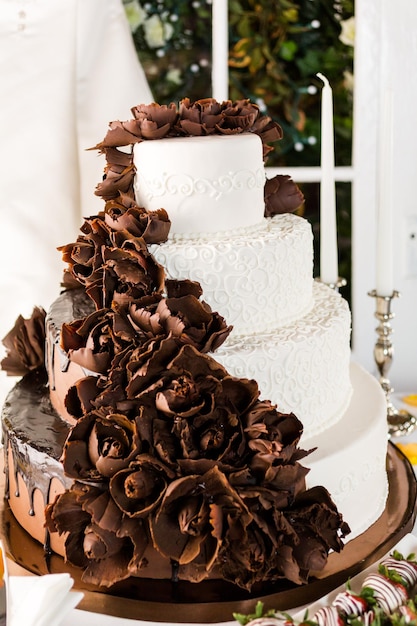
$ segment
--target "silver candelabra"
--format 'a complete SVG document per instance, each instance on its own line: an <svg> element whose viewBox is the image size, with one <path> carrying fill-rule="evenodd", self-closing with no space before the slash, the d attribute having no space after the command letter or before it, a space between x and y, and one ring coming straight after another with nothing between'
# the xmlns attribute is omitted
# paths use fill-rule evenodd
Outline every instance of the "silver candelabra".
<svg viewBox="0 0 417 626"><path fill-rule="evenodd" d="M374 349L374 357L380 377L379 381L386 397L387 403L387 417L389 433L392 436L402 436L409 433L415 429L417 422L415 417L405 410L399 410L391 403L391 396L393 389L387 375L392 363L394 350L391 339L392 330L391 321L394 315L391 311L391 304L393 299L399 297L399 292L395 291L389 296L382 296L377 294L376 290L371 290L368 295L375 298L376 304L375 316L379 323L376 330L378 336Z"/></svg>

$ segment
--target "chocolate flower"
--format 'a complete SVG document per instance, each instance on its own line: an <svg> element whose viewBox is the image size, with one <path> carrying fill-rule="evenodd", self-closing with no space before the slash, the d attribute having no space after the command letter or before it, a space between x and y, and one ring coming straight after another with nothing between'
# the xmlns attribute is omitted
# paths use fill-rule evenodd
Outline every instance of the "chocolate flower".
<svg viewBox="0 0 417 626"><path fill-rule="evenodd" d="M163 328L156 324L138 326L132 321L130 312L133 306L133 314L138 306L143 306L140 310L153 311L163 297L156 293L135 301L135 305L113 303L113 308L95 310L84 318L75 320L69 323L63 323L61 327L60 342L61 347L71 361L92 372L107 375L111 369L111 365L115 356L126 349L145 343L148 339L157 334L164 334ZM147 314L152 317L152 312Z"/></svg>
<svg viewBox="0 0 417 626"><path fill-rule="evenodd" d="M221 122L223 117L222 106L215 99L211 98L202 99L192 103L187 97L180 102L179 109L179 119L178 126L186 135L197 136L213 134L216 130L216 128Z"/></svg>
<svg viewBox="0 0 417 626"><path fill-rule="evenodd" d="M135 458L141 449L141 445L136 422L121 414L114 413L100 409L92 411L81 418L72 428L65 444L61 460L66 474L74 479L100 481L104 478L108 478L128 466L131 460Z"/></svg>
<svg viewBox="0 0 417 626"><path fill-rule="evenodd" d="M294 414L282 414L268 401L259 401L245 416L246 427L245 432L248 438L248 446L254 453L249 465L252 474L258 478L258 483L284 491L290 502L294 499L295 495L305 488L305 476L308 471L297 462L310 453L298 448L298 444L304 427Z"/></svg>
<svg viewBox="0 0 417 626"><path fill-rule="evenodd" d="M257 583L261 583L266 580L275 581L284 578L299 585L305 572L300 573L300 566L293 555L292 548L298 541L297 535L281 510L281 494L272 492L268 489L253 487L246 490L237 490L251 517L251 523L247 526L245 535L238 537L231 535L225 537L225 553L232 558L220 560L220 571L223 578L249 590Z"/></svg>
<svg viewBox="0 0 417 626"><path fill-rule="evenodd" d="M75 482L71 489L58 496L56 501L46 507L46 527L50 532L67 533L65 544L67 561L77 567L83 568L82 580L93 585L109 587L115 583L137 573L147 563L142 558L148 543L148 534L140 519L133 519L125 516L113 501L107 489Z"/></svg>
<svg viewBox="0 0 417 626"><path fill-rule="evenodd" d="M147 517L152 510L160 503L167 487L168 481L173 478L175 474L155 458L149 455L141 454L136 457L127 468L119 471L110 479L110 493L121 510L130 517Z"/></svg>
<svg viewBox="0 0 417 626"><path fill-rule="evenodd" d="M231 581L236 579L240 585L250 590L255 583L260 583L267 579L271 581L286 579L298 585L307 583L313 572L322 570L326 564L329 551L334 550L339 552L342 546L341 538L349 531L325 489L320 487L302 491L289 505L285 490L275 491L269 488L253 486L236 489L247 509L252 517L252 521L246 530L246 541L240 540L240 549L236 546L232 537L227 550L228 554L233 553L234 559L225 559L221 566L221 571L224 578Z"/></svg>
<svg viewBox="0 0 417 626"><path fill-rule="evenodd" d="M230 377L224 368L208 355L203 354L188 344L184 345L170 335L153 339L138 347L124 351L114 358L110 374L95 398L89 401L96 407L110 407L115 411L123 410L136 415L142 410L144 416L135 418L139 425L142 444L146 444L146 449L175 471L187 471L202 472L215 463L242 466L245 441L242 415L251 408L260 393L256 382Z"/></svg>
<svg viewBox="0 0 417 626"><path fill-rule="evenodd" d="M138 206L135 201L125 194L120 194L118 197L108 201L105 206L104 213L104 221L113 231L125 231L136 237L142 237L147 244L159 243L166 242L170 227L170 222L166 211L163 209L156 211L148 211Z"/></svg>
<svg viewBox="0 0 417 626"><path fill-rule="evenodd" d="M278 175L267 180L264 187L265 209L265 217L271 217L276 214L291 213L297 210L302 204L304 200L304 196L298 187L288 175Z"/></svg>
<svg viewBox="0 0 417 626"><path fill-rule="evenodd" d="M129 381L126 388L128 398L140 404L144 402L153 406L158 418L158 446L154 440L147 442L162 461L171 467L181 466L192 472L193 465L207 468L207 463L200 464L201 460L228 465L242 465L245 446L241 416L253 405L260 393L255 381L233 378L210 356L201 354L190 345L181 346L174 338L160 339L148 343L148 350L140 349L133 351L125 364Z"/></svg>
<svg viewBox="0 0 417 626"><path fill-rule="evenodd" d="M295 502L288 510L289 517L297 534L305 541L310 540L313 545L311 537L315 538L315 545L309 556L306 551L303 555L300 549L296 552L299 559L303 559L306 567L319 570L323 568L323 555L328 553L330 549L339 553L343 547L342 538L350 533L349 525L343 519L329 493L323 486L315 486L297 495Z"/></svg>
<svg viewBox="0 0 417 626"><path fill-rule="evenodd" d="M132 327L126 323L123 316L113 309L101 309L90 314L86 318L63 324L61 328L60 345L71 361L92 372L106 374L115 355L129 345L134 339L135 334Z"/></svg>
<svg viewBox="0 0 417 626"><path fill-rule="evenodd" d="M68 413L77 419L96 408L95 399L97 397L101 390L100 384L104 379L94 375L90 375L80 379L69 389L65 398L64 403Z"/></svg>
<svg viewBox="0 0 417 626"><path fill-rule="evenodd" d="M154 299L149 305L145 299L130 304L128 314L132 325L141 333L146 333L149 338L153 335L171 335L180 339L181 343L186 343L192 345L203 353L215 351L225 340L232 329L218 313L212 311L211 307L206 302L198 300L202 292L200 284L190 281L181 281L169 280L165 283L167 298Z"/></svg>
<svg viewBox="0 0 417 626"><path fill-rule="evenodd" d="M111 147L103 147L102 150L106 157L106 164L102 181L98 183L94 194L100 196L106 201L118 197L119 193L123 193L134 199L134 178L136 170L133 161L133 153L126 153Z"/></svg>
<svg viewBox="0 0 417 626"><path fill-rule="evenodd" d="M265 115L258 115L254 123L252 131L260 136L263 146L263 153L264 161L266 162L268 155L274 148L268 144L282 139L283 135L282 129L278 123L273 121L271 118Z"/></svg>
<svg viewBox="0 0 417 626"><path fill-rule="evenodd" d="M174 103L167 105L160 105L156 103L152 103L148 105L143 104L133 107L131 110L134 119L126 121L114 121L109 124L109 128L105 137L95 148L103 151L108 148L113 148L137 143L145 139L160 139L168 135L173 127L177 118L177 109Z"/></svg>
<svg viewBox="0 0 417 626"><path fill-rule="evenodd" d="M247 99L243 99L235 102L227 101L224 105L222 113L222 120L219 126L220 132L230 131L232 132L239 133L249 131L253 129L254 124L260 113L258 106L252 103Z"/></svg>
<svg viewBox="0 0 417 626"><path fill-rule="evenodd" d="M22 376L33 370L44 366L45 362L45 311L39 307L34 307L30 318L26 319L20 315L17 319L14 326L7 334L2 341L6 349L6 355L1 362L1 368L6 371L9 376Z"/></svg>
<svg viewBox="0 0 417 626"><path fill-rule="evenodd" d="M139 122L141 131L141 137L144 139L160 139L170 134L175 124L178 115L176 106L173 102L168 105L160 105L156 103L152 103L148 105L141 104L132 108L131 111L135 119Z"/></svg>
<svg viewBox="0 0 417 626"><path fill-rule="evenodd" d="M109 307L114 299L123 301L142 297L144 295L162 291L164 280L164 270L149 252L145 241L140 237L136 237L125 231L112 230L99 215L85 220L81 230L83 234L78 237L76 242L60 247L64 262L68 263L71 274L80 283L85 286L86 291L93 301L98 309Z"/></svg>
<svg viewBox="0 0 417 626"><path fill-rule="evenodd" d="M219 559L225 539L229 534L238 540L245 538L245 530L251 520L250 514L234 489L232 489L225 476L216 466L202 476L187 476L174 481L169 485L157 511L152 513L150 519L150 529L154 547L165 556L178 564L180 576L189 577L195 582L205 578ZM193 563L192 570L187 573L186 565Z"/></svg>

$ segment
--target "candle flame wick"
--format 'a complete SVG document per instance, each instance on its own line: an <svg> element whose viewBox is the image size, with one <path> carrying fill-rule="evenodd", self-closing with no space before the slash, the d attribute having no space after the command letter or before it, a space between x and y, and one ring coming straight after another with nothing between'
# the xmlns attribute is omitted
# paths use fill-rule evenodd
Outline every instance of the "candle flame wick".
<svg viewBox="0 0 417 626"><path fill-rule="evenodd" d="M318 72L316 75L324 84L325 86L330 87L330 84L328 80L322 73Z"/></svg>

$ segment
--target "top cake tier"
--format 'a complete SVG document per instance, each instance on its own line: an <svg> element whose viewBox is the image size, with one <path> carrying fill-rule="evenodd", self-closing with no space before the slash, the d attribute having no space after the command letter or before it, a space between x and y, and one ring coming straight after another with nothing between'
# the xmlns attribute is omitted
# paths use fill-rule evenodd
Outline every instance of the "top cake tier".
<svg viewBox="0 0 417 626"><path fill-rule="evenodd" d="M233 230L255 226L261 223L264 215L264 195L265 175L262 142L261 138L252 132L234 135L216 135L201 137L180 137L140 142L134 146L134 161L137 171L135 182L136 202L148 210L156 210L163 208L168 212L171 222L171 235L193 235L207 233L226 233Z"/></svg>

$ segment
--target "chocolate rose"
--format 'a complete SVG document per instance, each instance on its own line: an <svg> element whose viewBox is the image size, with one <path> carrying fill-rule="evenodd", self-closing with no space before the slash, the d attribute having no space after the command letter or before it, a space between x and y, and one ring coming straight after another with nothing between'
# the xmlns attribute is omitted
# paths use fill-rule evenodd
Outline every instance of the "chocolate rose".
<svg viewBox="0 0 417 626"><path fill-rule="evenodd" d="M141 445L136 422L129 419L124 415L110 412L103 409L97 409L80 418L72 428L65 444L61 460L66 474L74 479L101 481L103 477L108 478L129 465L130 461L135 458L141 449Z"/></svg>
<svg viewBox="0 0 417 626"><path fill-rule="evenodd" d="M30 318L26 319L20 315L17 319L14 326L7 334L2 341L6 349L6 355L1 362L1 368L11 376L22 376L31 371L40 367L44 367L45 361L45 311L39 307L34 307Z"/></svg>
<svg viewBox="0 0 417 626"><path fill-rule="evenodd" d="M103 263L102 252L102 248L110 244L110 234L109 229L103 220L98 217L86 219L81 228L82 235L78 236L76 242L59 247L58 249L62 254L63 261L68 263L70 272L76 280L81 284L86 286L89 284L102 278L102 269Z"/></svg>
<svg viewBox="0 0 417 626"><path fill-rule="evenodd" d="M130 517L147 517L152 510L159 504L166 490L169 479L171 479L176 476L171 470L160 462L155 458L149 455L141 454L136 457L127 468L119 471L110 479L110 492L114 500L122 511Z"/></svg>
<svg viewBox="0 0 417 626"><path fill-rule="evenodd" d="M70 415L77 419L96 408L95 399L101 391L100 386L101 378L93 375L91 375L80 379L73 384L68 391L64 401L66 409Z"/></svg>
<svg viewBox="0 0 417 626"><path fill-rule="evenodd" d="M131 346L143 343L148 339L146 334L133 327L128 318L125 308L116 306L112 309L102 309L95 311L86 317L69 323L64 323L61 328L60 345L71 361L78 364L85 369L95 373L107 374L115 355Z"/></svg>
<svg viewBox="0 0 417 626"><path fill-rule="evenodd" d="M178 281L170 280L165 282L167 297L149 303L144 299L129 304L129 318L133 326L141 333L147 333L148 337L162 334L166 336L171 335L180 339L181 343L188 343L203 353L215 351L225 340L230 333L232 329L218 313L212 311L211 307L205 302L198 299L201 292L200 284L190 281Z"/></svg>
<svg viewBox="0 0 417 626"><path fill-rule="evenodd" d="M291 213L297 210L302 204L304 200L304 196L298 187L293 181L290 176L284 175L278 175L267 180L264 187L265 209L265 217L271 217L276 214Z"/></svg>
<svg viewBox="0 0 417 626"><path fill-rule="evenodd" d="M197 582L207 577L217 561L221 561L221 555L229 535L244 542L246 529L251 520L250 514L236 492L230 485L226 477L216 466L202 476L187 476L174 481L169 485L158 509L151 514L150 527L154 547L165 556L178 564L180 576L188 577L192 576L192 581ZM188 572L186 565L193 564L192 570Z"/></svg>
<svg viewBox="0 0 417 626"><path fill-rule="evenodd" d="M181 343L192 345L201 352L213 351L224 341L231 329L217 313L213 313L208 305L198 299L194 294L202 291L199 284L188 281L168 281L167 290L169 295L172 291L176 296L165 298L155 293L126 304L113 303L113 308L96 310L86 317L69 323L64 323L61 328L60 345L71 361L92 372L106 375L116 355L128 348L142 345L154 337L160 336L177 338Z"/></svg>
<svg viewBox="0 0 417 626"><path fill-rule="evenodd" d="M141 297L162 290L164 281L164 271L149 252L145 241L141 238L123 232L112 230L100 216L86 219L81 229L83 234L78 237L76 242L58 248L62 253L63 260L68 263L72 275L80 283L85 286L87 294L91 297L98 309L109 307L114 299L124 301Z"/></svg>
<svg viewBox="0 0 417 626"><path fill-rule="evenodd" d="M108 132L104 138L95 148L104 151L105 149L119 147L137 143L145 139L160 139L168 135L174 126L177 118L177 110L175 104L165 105L160 105L156 103L152 103L148 105L141 104L131 109L134 119L126 121L114 121L109 124Z"/></svg>
<svg viewBox="0 0 417 626"><path fill-rule="evenodd" d="M236 490L252 519L245 529L245 533L238 535L231 533L225 536L224 549L229 558L219 559L219 567L222 578L249 590L257 583L263 583L266 579L272 581L285 577L293 582L300 583L299 567L291 554L291 548L284 543L288 533L292 536L292 541L298 540L287 524L279 508L280 499L273 497L269 490L253 487L246 491Z"/></svg>
<svg viewBox="0 0 417 626"><path fill-rule="evenodd" d="M262 582L267 578L272 581L285 578L299 585L307 583L313 571L321 571L327 563L329 550L341 551L341 537L350 531L343 521L329 495L324 488L320 487L301 492L295 499L287 497L285 491L278 491L260 486L250 486L235 488L253 519L247 529L246 542L241 542L240 552L232 541L228 549L236 557L224 561L221 571L224 577L229 580L239 579L241 585L249 589L257 582Z"/></svg>
<svg viewBox="0 0 417 626"><path fill-rule="evenodd" d="M297 493L305 488L305 476L308 471L297 462L310 453L297 447L304 427L294 414L282 414L268 401L258 401L245 416L245 432L248 438L248 446L255 453L249 463L252 474L257 477L258 483L271 486L276 490L284 490L288 497L293 499Z"/></svg>
<svg viewBox="0 0 417 626"><path fill-rule="evenodd" d="M144 139L159 139L163 138L172 132L178 115L176 106L173 102L168 105L160 105L156 103L152 103L148 105L141 104L132 108L131 111L135 119L139 122L141 131L141 137Z"/></svg>
<svg viewBox="0 0 417 626"><path fill-rule="evenodd" d="M282 139L283 135L283 131L279 124L266 115L258 115L254 123L252 131L259 135L262 141L263 147L263 154L264 160L266 163L268 155L274 148L268 144Z"/></svg>
<svg viewBox="0 0 417 626"><path fill-rule="evenodd" d="M177 469L184 461L184 471L205 471L209 465L216 463L242 466L244 443L242 416L255 402L260 392L255 381L231 378L220 364L207 355L202 354L189 345L183 345L178 340L168 336L155 338L136 348L128 350L115 357L107 381L102 383L102 389L92 401L95 407L110 407L114 409L138 413L142 409L146 419L137 417L137 423L141 425L141 440L146 442L147 449L169 467ZM151 424L144 429L143 424Z"/></svg>
<svg viewBox="0 0 417 626"><path fill-rule="evenodd" d="M107 201L104 210L104 221L112 230L119 231L125 231L136 237L142 237L147 244L166 242L170 227L170 222L167 214L165 210L161 209L157 211L147 211L136 204L128 195L120 194L117 198Z"/></svg>
<svg viewBox="0 0 417 626"><path fill-rule="evenodd" d="M252 103L247 98L233 102L229 101L225 103L222 112L222 120L220 125L220 132L224 132L228 131L241 133L247 131L252 130L254 124L260 113L258 106Z"/></svg>
<svg viewBox="0 0 417 626"><path fill-rule="evenodd" d="M220 124L223 116L221 104L212 98L207 98L192 102L187 97L180 102L179 109L179 128L187 134L197 136L213 134L216 130L216 126Z"/></svg>
<svg viewBox="0 0 417 626"><path fill-rule="evenodd" d="M129 382L127 386L127 397L140 403L152 402L161 424L158 428L159 446L152 442L147 442L156 449L162 461L171 466L179 465L192 472L193 462L199 467L201 460L240 466L244 463L245 439L243 435L242 416L255 402L260 392L255 381L233 378L212 358L199 352L189 345L182 346L172 338L162 340L150 342L147 351L140 349L132 352L126 366Z"/></svg>
<svg viewBox="0 0 417 626"><path fill-rule="evenodd" d="M343 547L341 539L350 533L350 529L348 525L343 519L329 493L323 486L315 486L299 494L294 503L289 509L287 513L296 531L300 537L308 537L315 536L322 549L328 553L330 549L339 553ZM314 568L319 569L315 563ZM303 558L300 553L299 558ZM305 554L304 558L308 558Z"/></svg>
<svg viewBox="0 0 417 626"><path fill-rule="evenodd" d="M104 169L103 181L99 182L95 190L95 195L101 196L105 201L118 197L120 193L124 193L134 199L134 178L136 170L133 161L133 153L128 154L114 148L109 147L101 149L106 156L106 165Z"/></svg>
<svg viewBox="0 0 417 626"><path fill-rule="evenodd" d="M162 336L149 341L143 346L132 351L129 356L129 362L125 364L129 381L126 389L128 397L140 398L145 394L153 399L161 390L166 382L168 384L178 376L183 379L187 377L192 378L190 374L190 368L200 366L201 370L211 377L206 383L210 385L218 379L226 375L226 370L219 364L207 355L202 355L196 350L190 346L182 346L179 340L170 336L166 338ZM196 394L189 394L191 388L180 385L177 390L184 396L183 405L188 411L194 402L193 398ZM185 372L175 367L175 360L183 350L190 359Z"/></svg>
<svg viewBox="0 0 417 626"><path fill-rule="evenodd" d="M68 533L65 543L66 560L75 566L83 568L82 580L86 583L108 587L137 573L140 568L146 564L142 558L148 543L148 534L140 519L134 519L124 516L107 491L93 486L76 482L69 490L58 496L56 501L46 507L46 526L49 532Z"/></svg>

